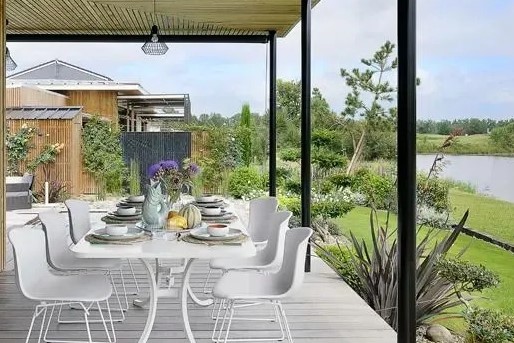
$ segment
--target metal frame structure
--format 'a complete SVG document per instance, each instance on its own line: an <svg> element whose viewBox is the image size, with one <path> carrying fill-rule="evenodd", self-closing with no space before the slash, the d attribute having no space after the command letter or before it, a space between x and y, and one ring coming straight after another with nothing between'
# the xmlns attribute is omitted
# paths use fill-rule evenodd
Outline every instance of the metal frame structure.
<svg viewBox="0 0 514 343"><path fill-rule="evenodd" d="M416 9L416 0L403 0L398 2L398 55L399 59L398 72L398 179L398 191L399 213L398 218L399 268L398 343L415 343L415 266L414 262L416 231L415 232L416 150L415 128L416 114L416 27L415 23ZM302 72L301 141L301 155L302 159L301 172L302 189L301 193L302 215L302 225L310 227L311 221L310 204L311 198L311 117L310 109L311 97L311 11L312 0L301 0ZM161 38L168 43L270 43L270 110L270 195L276 195L276 35L273 31L266 35L165 35ZM14 34L8 34L6 40L16 42L121 42L140 43L145 41L147 35L116 35ZM0 219L0 228L5 234L5 201L0 201L0 210L3 209ZM5 28L2 22L0 26L2 34L0 41L0 51L5 51ZM0 140L0 148L4 149L3 137L6 118L2 118ZM5 1L1 1L0 21L5 21ZM310 270L310 252L308 252L305 267ZM5 182L0 182L0 190L5 191ZM1 78L0 87L5 87L5 79ZM5 164L5 149L4 158L0 159L0 166ZM4 101L0 94L0 99L5 109ZM3 262L3 252L0 261Z"/></svg>
<svg viewBox="0 0 514 343"><path fill-rule="evenodd" d="M403 0L398 2L397 28L398 34L398 113L397 142L398 150L397 165L398 181L397 185L398 199L398 295L398 315L397 342L402 343L412 343L416 341L416 0Z"/></svg>

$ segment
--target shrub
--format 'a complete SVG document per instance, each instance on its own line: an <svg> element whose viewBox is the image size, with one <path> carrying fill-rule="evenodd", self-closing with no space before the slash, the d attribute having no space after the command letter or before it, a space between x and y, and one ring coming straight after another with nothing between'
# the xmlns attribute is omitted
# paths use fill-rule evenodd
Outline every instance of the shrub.
<svg viewBox="0 0 514 343"><path fill-rule="evenodd" d="M70 196L67 183L63 181L54 180L49 182L48 193L49 203L55 203L62 202L70 198ZM40 191L34 192L34 197L40 202L44 202L45 198L44 186L41 186Z"/></svg>
<svg viewBox="0 0 514 343"><path fill-rule="evenodd" d="M487 269L482 265L476 265L466 261L462 261L454 259L441 259L438 263L439 274L455 285L460 291L472 292L476 291L480 292L488 288L495 287L500 283L499 276L495 273Z"/></svg>
<svg viewBox="0 0 514 343"><path fill-rule="evenodd" d="M258 171L253 168L249 167L239 167L234 170L231 174L229 178L228 187L228 193L235 198L241 198L248 194L252 191L265 188L262 182L262 178Z"/></svg>
<svg viewBox="0 0 514 343"><path fill-rule="evenodd" d="M315 129L312 134L312 143L315 147L320 148L325 148L332 151L339 152L342 150L342 138L341 134L337 131L324 129Z"/></svg>
<svg viewBox="0 0 514 343"><path fill-rule="evenodd" d="M317 149L313 151L312 158L312 163L318 166L320 169L327 170L334 168L343 168L347 165L348 161L346 157L340 153L338 153L325 149Z"/></svg>
<svg viewBox="0 0 514 343"><path fill-rule="evenodd" d="M287 148L280 151L280 158L285 161L294 162L299 161L301 157L301 154L300 149L294 148Z"/></svg>
<svg viewBox="0 0 514 343"><path fill-rule="evenodd" d="M284 183L284 188L287 193L300 194L301 194L301 183L300 179L296 178L289 178L291 179L286 179Z"/></svg>
<svg viewBox="0 0 514 343"><path fill-rule="evenodd" d="M378 209L388 209L393 198L393 194L395 190L394 183L390 178L376 174L366 169L361 169L356 174L354 178L353 190L362 194L367 198L368 204L373 206Z"/></svg>
<svg viewBox="0 0 514 343"><path fill-rule="evenodd" d="M387 159L385 160L395 159L396 155L396 133L391 131L374 130L370 130L366 137L364 151L364 159L366 160Z"/></svg>
<svg viewBox="0 0 514 343"><path fill-rule="evenodd" d="M280 167L279 165L276 169L276 173L277 183L280 185L282 185L286 182L285 181L291 178L293 173L292 174L292 170L286 167Z"/></svg>
<svg viewBox="0 0 514 343"><path fill-rule="evenodd" d="M514 318L506 316L505 314L495 310L475 308L470 308L465 315L465 319L468 324L468 332L471 343L506 343L514 341Z"/></svg>
<svg viewBox="0 0 514 343"><path fill-rule="evenodd" d="M432 208L440 212L448 212L450 208L449 193L449 184L443 180L436 178L429 178L425 175L419 174L417 178L417 199L418 205L422 206L421 205Z"/></svg>
<svg viewBox="0 0 514 343"><path fill-rule="evenodd" d="M431 207L427 207L423 205L419 205L417 208L417 224L427 226L434 228L443 229L448 229L453 224L450 220L449 213L443 212L438 211Z"/></svg>
<svg viewBox="0 0 514 343"><path fill-rule="evenodd" d="M352 260L352 251L346 247L336 244L338 245L323 246L317 246L316 251L317 255L321 258L356 292L360 292L362 285L356 271L355 266Z"/></svg>
<svg viewBox="0 0 514 343"><path fill-rule="evenodd" d="M23 125L15 134L7 130L5 143L7 154L7 175L16 175L20 174L19 166L21 162L25 161L31 148L34 146L32 140L36 133L35 128L29 127L27 125Z"/></svg>
<svg viewBox="0 0 514 343"><path fill-rule="evenodd" d="M332 175L328 177L328 181L332 183L335 187L340 188L351 188L354 184L354 178L351 176L344 173L338 173Z"/></svg>
<svg viewBox="0 0 514 343"><path fill-rule="evenodd" d="M514 122L509 124L493 129L491 133L490 138L496 146L506 150L510 152L514 152Z"/></svg>

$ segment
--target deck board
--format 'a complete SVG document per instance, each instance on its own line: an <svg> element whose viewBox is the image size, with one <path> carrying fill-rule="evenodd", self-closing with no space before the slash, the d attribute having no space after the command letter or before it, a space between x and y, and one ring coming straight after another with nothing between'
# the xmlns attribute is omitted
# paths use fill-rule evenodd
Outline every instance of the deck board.
<svg viewBox="0 0 514 343"><path fill-rule="evenodd" d="M313 259L313 272L307 274L302 289L291 298L284 301L284 306L292 331L296 343L396 343L396 334L388 325L331 270L321 260ZM0 343L24 342L25 337L35 303L24 298L17 289L13 271L0 273ZM157 316L149 343L170 343L187 342L182 328L178 299L165 298L159 300ZM144 325L147 310L131 307L124 322L115 324L118 338L117 342L123 343L136 342ZM240 321L233 324L232 337L268 337L277 336L277 323ZM189 313L193 331L198 342L210 342L210 338L213 322L210 318L210 308L202 308L191 304ZM57 339L85 339L84 325L79 324L61 324L52 326L48 336ZM208 268L205 262L200 261L195 265L191 279L195 292L201 293L204 279ZM143 293L147 290L144 270L135 262L137 278ZM270 310L264 307L240 310L239 314L270 315ZM97 324L92 324L93 338L104 340L102 327ZM66 313L68 318L77 317L81 312L69 309ZM127 286L132 289L133 283L132 278L126 277ZM180 282L180 276L176 276L177 282Z"/></svg>

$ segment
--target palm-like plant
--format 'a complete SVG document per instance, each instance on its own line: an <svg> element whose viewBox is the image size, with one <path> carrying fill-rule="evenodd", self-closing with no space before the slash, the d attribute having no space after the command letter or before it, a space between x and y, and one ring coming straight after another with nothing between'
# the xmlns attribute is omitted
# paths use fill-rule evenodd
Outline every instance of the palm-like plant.
<svg viewBox="0 0 514 343"><path fill-rule="evenodd" d="M372 210L370 217L372 243L370 247L364 240L360 241L351 233L351 238L354 251L352 261L360 282L357 291L363 299L393 327L397 328L398 277L397 273L398 263L398 249L397 240L393 236L394 232L389 230L387 226L381 228L377 221L376 211ZM438 261L445 257L460 233L468 216L467 211L459 223L454 227L453 231L439 241L434 240L438 237L434 229L430 230L417 245L416 254L417 311L416 318L418 325L436 315L442 314L448 309L462 304L453 283L439 273Z"/></svg>

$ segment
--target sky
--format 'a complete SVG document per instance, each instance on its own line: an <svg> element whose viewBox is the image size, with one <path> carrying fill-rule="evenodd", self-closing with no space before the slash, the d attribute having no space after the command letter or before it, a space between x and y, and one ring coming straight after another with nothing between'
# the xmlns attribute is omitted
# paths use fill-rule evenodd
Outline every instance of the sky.
<svg viewBox="0 0 514 343"><path fill-rule="evenodd" d="M514 0L424 0L418 2L418 26L417 69L421 84L418 88L418 118L434 120L473 117L499 119L514 118L514 19ZM241 105L247 101L254 112L262 113L267 109L266 44L172 44L165 56L147 56L139 49L142 44L42 43L7 43L12 56L18 64L19 71L50 60L59 59L108 76L117 81L138 82L151 93L190 93L193 114L220 113L230 116L240 111ZM396 2L389 0L322 0L312 11L312 85L320 89L334 111L342 112L347 91L339 69L359 67L360 59L369 57L387 40L396 42ZM299 80L301 73L300 56L301 38L299 24L284 38L278 39L278 77L287 80Z"/></svg>

